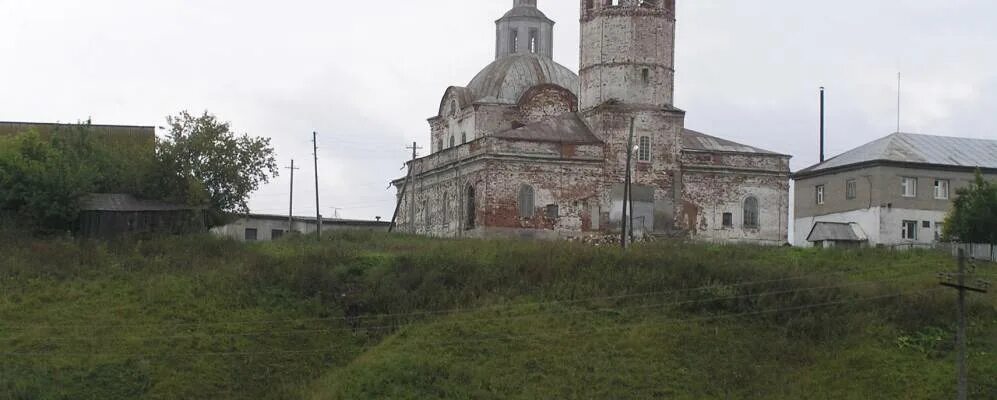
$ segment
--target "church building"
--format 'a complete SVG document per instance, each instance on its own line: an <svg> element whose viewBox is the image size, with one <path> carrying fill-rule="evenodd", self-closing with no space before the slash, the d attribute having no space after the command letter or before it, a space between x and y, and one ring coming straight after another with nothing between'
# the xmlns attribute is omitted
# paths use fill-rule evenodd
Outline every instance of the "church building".
<svg viewBox="0 0 997 400"><path fill-rule="evenodd" d="M790 157L684 128L685 112L673 106L675 38L675 0L581 0L580 70L578 74L552 60L554 22L538 9L536 0L514 0L513 8L496 22L496 59L465 85L446 88L437 115L430 118L431 154L409 162L409 176L394 181L400 201L397 220L399 231L442 237L489 237L574 238L619 233L622 226L628 151L632 157L632 212L626 210L638 234L689 238L707 241L785 244L788 236Z"/></svg>

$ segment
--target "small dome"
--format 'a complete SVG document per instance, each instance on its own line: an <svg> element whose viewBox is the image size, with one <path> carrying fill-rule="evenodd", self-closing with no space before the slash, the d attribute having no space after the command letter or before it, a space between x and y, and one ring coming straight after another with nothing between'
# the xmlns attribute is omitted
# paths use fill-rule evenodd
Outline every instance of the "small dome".
<svg viewBox="0 0 997 400"><path fill-rule="evenodd" d="M504 15L501 19L514 18L537 18L545 20L550 22L550 20L544 13L534 6L535 7L522 6L518 6L513 8Z"/></svg>
<svg viewBox="0 0 997 400"><path fill-rule="evenodd" d="M470 92L472 102L507 104L517 104L522 96L530 89L538 85L549 84L560 86L577 95L579 88L579 78L576 73L546 57L534 54L514 54L498 59L478 73L467 87Z"/></svg>

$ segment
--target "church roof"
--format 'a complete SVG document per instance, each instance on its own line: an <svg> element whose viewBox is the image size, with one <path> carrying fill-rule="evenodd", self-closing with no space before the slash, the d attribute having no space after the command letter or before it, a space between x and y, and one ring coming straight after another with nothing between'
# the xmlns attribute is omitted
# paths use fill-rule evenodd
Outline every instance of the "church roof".
<svg viewBox="0 0 997 400"><path fill-rule="evenodd" d="M763 149L738 143L728 140L708 135L694 130L684 129L682 139L684 149L704 151L726 152L749 153L771 155L783 155L778 153Z"/></svg>
<svg viewBox="0 0 997 400"><path fill-rule="evenodd" d="M552 142L572 144L598 144L602 143L591 131L577 113L570 112L550 119L494 134L494 137L505 139L544 142Z"/></svg>
<svg viewBox="0 0 997 400"><path fill-rule="evenodd" d="M563 87L577 95L579 88L579 77L571 70L555 62L551 59L537 54L513 54L498 59L486 67L474 77L467 87L470 92L472 102L479 103L510 104L517 104L524 93L534 86L545 84L552 84Z"/></svg>
<svg viewBox="0 0 997 400"><path fill-rule="evenodd" d="M924 164L954 167L997 169L997 141L991 140L951 137L904 133L895 133L858 147L826 161L802 170L797 173L806 175L853 165L879 161Z"/></svg>

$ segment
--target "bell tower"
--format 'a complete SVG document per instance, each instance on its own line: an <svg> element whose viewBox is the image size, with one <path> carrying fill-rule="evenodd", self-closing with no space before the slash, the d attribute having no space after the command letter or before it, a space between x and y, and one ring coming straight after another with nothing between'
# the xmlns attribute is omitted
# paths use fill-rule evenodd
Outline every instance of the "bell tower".
<svg viewBox="0 0 997 400"><path fill-rule="evenodd" d="M553 31L554 21L550 20L546 15L537 8L537 0L514 0L512 9L496 22L496 59L515 54L537 54L549 58L553 57Z"/></svg>
<svg viewBox="0 0 997 400"><path fill-rule="evenodd" d="M664 108L671 107L673 99L674 76L675 20L675 0L581 0L581 47L580 70L581 91L579 97L581 110L587 110L611 101L625 104Z"/></svg>
<svg viewBox="0 0 997 400"><path fill-rule="evenodd" d="M676 217L682 203L682 174L680 161L685 113L673 106L675 29L675 0L580 0L581 13L579 110L590 129L605 144L606 164L606 187L611 189L603 195L602 207L609 210L610 226L620 226L622 215L618 210L623 204L622 187L627 171L627 156L632 155L634 213L628 217L639 221L644 229L656 232L670 232L680 226Z"/></svg>

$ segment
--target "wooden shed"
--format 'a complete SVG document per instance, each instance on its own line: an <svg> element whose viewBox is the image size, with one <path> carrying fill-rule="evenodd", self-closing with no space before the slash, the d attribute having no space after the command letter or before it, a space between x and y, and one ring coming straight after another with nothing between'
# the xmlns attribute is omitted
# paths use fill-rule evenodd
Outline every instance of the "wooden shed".
<svg viewBox="0 0 997 400"><path fill-rule="evenodd" d="M176 234L200 233L207 231L205 209L153 200L143 200L127 194L90 194L81 201L79 227L78 234L83 237L92 238L107 238L139 233Z"/></svg>

